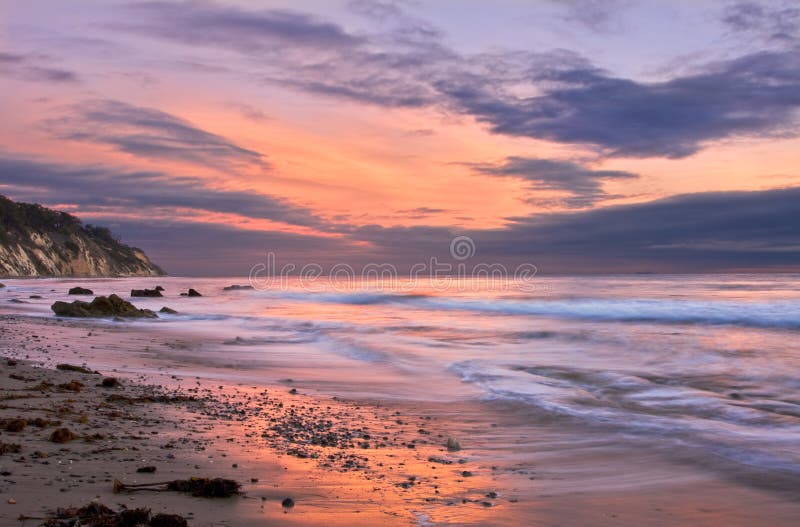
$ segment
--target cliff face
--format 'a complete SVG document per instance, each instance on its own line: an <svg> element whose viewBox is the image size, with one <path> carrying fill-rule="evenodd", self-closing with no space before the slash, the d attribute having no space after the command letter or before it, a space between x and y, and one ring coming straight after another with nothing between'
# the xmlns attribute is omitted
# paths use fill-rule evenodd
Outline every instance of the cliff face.
<svg viewBox="0 0 800 527"><path fill-rule="evenodd" d="M143 251L123 244L116 240L108 229L89 225L83 225L79 219L71 215L32 204L16 203L0 195L0 276L11 277L80 276L84 277L117 276L157 276L165 273L150 261Z"/></svg>

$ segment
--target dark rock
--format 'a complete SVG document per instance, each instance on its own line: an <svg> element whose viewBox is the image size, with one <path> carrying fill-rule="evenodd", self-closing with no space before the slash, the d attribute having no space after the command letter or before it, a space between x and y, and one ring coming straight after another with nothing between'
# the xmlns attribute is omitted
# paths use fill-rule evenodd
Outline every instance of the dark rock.
<svg viewBox="0 0 800 527"><path fill-rule="evenodd" d="M155 473L157 469L155 466L144 466L137 469L137 473Z"/></svg>
<svg viewBox="0 0 800 527"><path fill-rule="evenodd" d="M14 419L4 420L3 425L3 429L8 432L21 432L28 424L27 420L18 418Z"/></svg>
<svg viewBox="0 0 800 527"><path fill-rule="evenodd" d="M0 283L0 289L7 287L4 285L4 284Z"/></svg>
<svg viewBox="0 0 800 527"><path fill-rule="evenodd" d="M103 296L98 296L90 303L79 301L75 301L71 303L60 301L54 303L51 308L57 316L72 317L108 317L157 318L156 314L149 310L136 308L135 306L116 295L113 294L107 297Z"/></svg>
<svg viewBox="0 0 800 527"><path fill-rule="evenodd" d="M3 455L7 453L18 453L21 451L21 447L19 444L11 443L6 443L0 442L0 455Z"/></svg>
<svg viewBox="0 0 800 527"><path fill-rule="evenodd" d="M193 297L199 297L204 296L197 291L197 290L190 288L187 293L183 293L179 294L182 296Z"/></svg>
<svg viewBox="0 0 800 527"><path fill-rule="evenodd" d="M162 286L158 285L159 286L156 286L154 290L161 292L165 291L165 290Z"/></svg>
<svg viewBox="0 0 800 527"><path fill-rule="evenodd" d="M286 508L290 508L294 507L295 503L293 499L291 498L286 498L281 502L282 507Z"/></svg>
<svg viewBox="0 0 800 527"><path fill-rule="evenodd" d="M85 385L80 382L74 380L67 383L59 384L58 386L61 390L74 392L79 393Z"/></svg>
<svg viewBox="0 0 800 527"><path fill-rule="evenodd" d="M32 299L42 299L42 296L38 295L30 295L29 298Z"/></svg>
<svg viewBox="0 0 800 527"><path fill-rule="evenodd" d="M78 286L79 287L74 287L69 289L68 294L71 295L92 295L94 294L92 290L85 288L80 287Z"/></svg>
<svg viewBox="0 0 800 527"><path fill-rule="evenodd" d="M171 308L164 306L159 311L160 313L173 314L178 314L178 311L175 310Z"/></svg>
<svg viewBox="0 0 800 527"><path fill-rule="evenodd" d="M454 451L458 451L462 449L460 442L457 439L453 437L449 437L447 440L446 444L447 450L452 452Z"/></svg>
<svg viewBox="0 0 800 527"><path fill-rule="evenodd" d="M121 384L119 380L113 377L107 377L102 380L101 385L102 387L109 388L115 388L120 386Z"/></svg>
<svg viewBox="0 0 800 527"><path fill-rule="evenodd" d="M65 443L73 440L77 438L75 434L68 429L63 427L57 429L53 431L49 439L51 442L58 443Z"/></svg>
<svg viewBox="0 0 800 527"><path fill-rule="evenodd" d="M130 296L133 297L162 297L161 291L158 289L132 289Z"/></svg>
<svg viewBox="0 0 800 527"><path fill-rule="evenodd" d="M227 291L246 290L253 290L254 288L253 286L247 285L231 285L223 288L223 290Z"/></svg>

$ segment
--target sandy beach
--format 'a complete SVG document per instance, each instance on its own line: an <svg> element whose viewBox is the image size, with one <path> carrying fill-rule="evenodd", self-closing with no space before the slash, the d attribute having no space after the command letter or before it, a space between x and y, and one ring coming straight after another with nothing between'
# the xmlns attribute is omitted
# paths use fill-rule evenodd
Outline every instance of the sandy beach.
<svg viewBox="0 0 800 527"><path fill-rule="evenodd" d="M0 521L10 525L23 516L31 525L59 507L80 506L95 500L112 507L143 508L184 515L192 525L247 525L256 519L301 525L373 525L378 522L402 525L425 521L422 512L432 503L457 508L477 521L492 514L487 510L511 498L500 498L487 469L469 461L466 453L447 450L447 437L435 418L386 408L305 396L293 388L219 385L168 375L122 376L110 371L94 374L59 370L42 355L72 334L83 333L87 342L120 337L120 333L77 323L5 317L2 332L2 397L1 420L23 420L28 424L19 431L2 433L4 444L20 446L3 455L3 503ZM226 477L243 483L243 496L225 499L204 499L168 492L113 493L114 481L136 484L194 477ZM51 442L53 430L67 427L75 438L63 443ZM104 387L103 379L119 379L119 386ZM281 506L286 497L295 501L292 508ZM143 474L138 469L155 466L156 472ZM91 366L91 360L81 360L79 367ZM83 359L92 352L75 353ZM61 337L47 338L56 330Z"/></svg>
<svg viewBox="0 0 800 527"><path fill-rule="evenodd" d="M149 333L142 325L98 323L4 314L0 326L0 398L0 417L5 424L20 418L27 423L18 431L3 431L0 437L7 451L1 458L0 525L39 524L59 507L78 507L96 500L114 509L141 507L184 516L191 525L602 525L762 525L793 526L800 515L800 503L792 493L771 490L768 482L749 479L747 473L716 474L697 470L698 459L685 459L685 471L666 461L658 451L639 448L610 458L587 435L585 448L563 448L563 426L523 426L528 412L510 404L369 401L330 396L287 378L278 383L226 381L223 369L191 376L181 374L170 353L176 349L202 349L202 340L187 334ZM229 478L242 483L243 495L229 498L200 498L176 492L114 492L115 479L128 485L192 477ZM66 427L75 438L62 444L50 441L53 431ZM100 372L95 374L58 370L57 364L72 364ZM103 379L118 378L119 386L103 387ZM462 450L448 449L448 438L457 439ZM512 454L497 445L520 445ZM156 467L153 473L137 472L144 467ZM281 506L288 497L294 506Z"/></svg>

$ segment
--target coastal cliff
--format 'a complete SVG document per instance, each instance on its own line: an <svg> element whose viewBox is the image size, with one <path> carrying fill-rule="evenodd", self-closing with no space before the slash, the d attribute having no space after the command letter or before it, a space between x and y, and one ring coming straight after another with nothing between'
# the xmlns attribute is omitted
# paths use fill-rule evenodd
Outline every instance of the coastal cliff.
<svg viewBox="0 0 800 527"><path fill-rule="evenodd" d="M80 276L84 277L157 276L166 274L158 266L151 262L143 251L120 243L107 228L83 224L78 218L66 213L49 209L36 204L18 203L0 195L0 277L13 277Z"/></svg>

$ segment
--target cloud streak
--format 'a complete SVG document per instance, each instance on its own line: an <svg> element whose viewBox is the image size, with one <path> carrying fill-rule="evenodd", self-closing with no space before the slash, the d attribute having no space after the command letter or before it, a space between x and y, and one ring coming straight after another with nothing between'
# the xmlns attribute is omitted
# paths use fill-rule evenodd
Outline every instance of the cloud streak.
<svg viewBox="0 0 800 527"><path fill-rule="evenodd" d="M0 180L8 190L3 190L15 199L50 204L68 203L76 205L83 210L107 208L145 217L159 209L167 209L178 215L178 209L185 209L199 213L214 213L233 214L248 218L266 220L325 230L329 225L308 209L294 205L284 199L251 191L228 190L210 187L206 181L193 177L179 176L158 172L127 171L101 166L63 165L10 157L0 157Z"/></svg>
<svg viewBox="0 0 800 527"><path fill-rule="evenodd" d="M603 184L608 181L638 179L638 175L630 172L610 170L593 170L573 161L511 156L499 164L486 164L470 165L479 173L492 176L519 179L528 182L531 191L550 191L567 192L569 196L561 200L561 204L574 208L581 208L593 205L598 201L614 197L604 191ZM530 202L537 202L535 196Z"/></svg>
<svg viewBox="0 0 800 527"><path fill-rule="evenodd" d="M59 139L107 145L118 151L146 159L171 160L226 169L236 165L256 165L266 168L267 164L262 155L258 152L238 146L224 137L203 130L183 119L156 109L136 106L113 100L93 100L73 105L64 117L46 120L45 127Z"/></svg>
<svg viewBox="0 0 800 527"><path fill-rule="evenodd" d="M56 68L43 65L37 57L31 55L0 52L0 75L4 75L22 80L38 82L58 84L71 83L77 83L79 79L78 75L74 72L60 68Z"/></svg>

